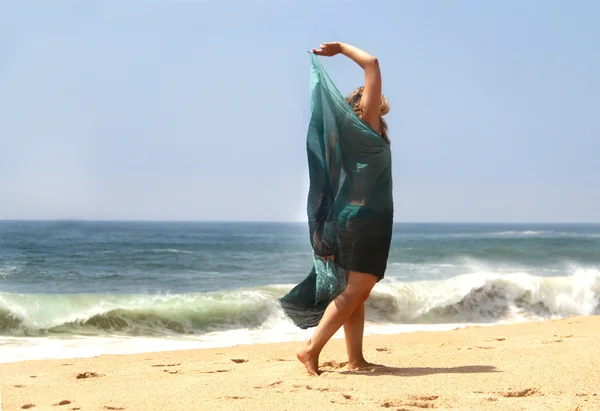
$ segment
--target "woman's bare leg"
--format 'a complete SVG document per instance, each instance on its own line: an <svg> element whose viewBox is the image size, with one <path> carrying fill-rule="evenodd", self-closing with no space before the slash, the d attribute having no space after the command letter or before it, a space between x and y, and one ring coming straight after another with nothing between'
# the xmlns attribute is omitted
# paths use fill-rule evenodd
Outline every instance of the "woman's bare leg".
<svg viewBox="0 0 600 411"><path fill-rule="evenodd" d="M356 309L359 306L367 299L373 287L377 281L377 277L369 274L350 271L348 277L348 282L345 289L327 308L311 339L305 345L297 354L298 359L304 364L309 374L318 375L318 360L320 352L329 340L348 319Z"/></svg>
<svg viewBox="0 0 600 411"><path fill-rule="evenodd" d="M363 354L363 338L364 332L365 310L364 302L355 309L355 310L344 324L344 328L345 338L348 356L348 365L349 369L354 370L374 365L366 361Z"/></svg>

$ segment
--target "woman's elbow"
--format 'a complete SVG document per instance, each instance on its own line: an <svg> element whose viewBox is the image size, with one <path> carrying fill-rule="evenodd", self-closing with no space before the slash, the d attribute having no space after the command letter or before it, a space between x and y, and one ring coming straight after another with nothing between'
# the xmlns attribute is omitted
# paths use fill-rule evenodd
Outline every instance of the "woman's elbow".
<svg viewBox="0 0 600 411"><path fill-rule="evenodd" d="M369 59L368 64L369 66L374 67L379 67L379 62L377 58L373 56L372 55Z"/></svg>
<svg viewBox="0 0 600 411"><path fill-rule="evenodd" d="M365 61L363 67L365 70L369 70L378 69L379 67L379 63L377 58L373 56L371 56Z"/></svg>

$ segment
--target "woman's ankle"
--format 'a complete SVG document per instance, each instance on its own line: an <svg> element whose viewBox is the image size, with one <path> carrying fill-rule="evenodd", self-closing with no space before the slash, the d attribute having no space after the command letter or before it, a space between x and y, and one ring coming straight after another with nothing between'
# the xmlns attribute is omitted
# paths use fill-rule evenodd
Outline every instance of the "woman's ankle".
<svg viewBox="0 0 600 411"><path fill-rule="evenodd" d="M364 357L364 356L361 355L360 357L355 357L351 358L349 357L348 365L351 367L361 366L368 363Z"/></svg>

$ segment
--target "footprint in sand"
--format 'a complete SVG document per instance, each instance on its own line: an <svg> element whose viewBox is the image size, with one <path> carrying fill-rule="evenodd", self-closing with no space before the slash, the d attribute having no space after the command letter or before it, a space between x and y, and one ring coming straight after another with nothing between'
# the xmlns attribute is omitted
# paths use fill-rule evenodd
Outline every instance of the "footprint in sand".
<svg viewBox="0 0 600 411"><path fill-rule="evenodd" d="M71 404L71 401L67 400L63 400L56 404L53 404L53 406L61 406Z"/></svg>
<svg viewBox="0 0 600 411"><path fill-rule="evenodd" d="M103 375L93 372L87 372L87 371L83 373L79 373L76 377L78 379L84 379L91 378L100 377Z"/></svg>
<svg viewBox="0 0 600 411"><path fill-rule="evenodd" d="M313 388L312 386L308 385L307 385L304 387L308 390L314 390L322 392L328 392L329 390L329 388ZM301 387L299 386L293 386L296 387Z"/></svg>
<svg viewBox="0 0 600 411"><path fill-rule="evenodd" d="M564 341L561 339L554 339L552 340L542 340L541 344L542 343L543 344L560 343Z"/></svg>
<svg viewBox="0 0 600 411"><path fill-rule="evenodd" d="M485 341L489 342L494 341L504 341L507 339L504 337L496 337L498 338L486 339Z"/></svg>
<svg viewBox="0 0 600 411"><path fill-rule="evenodd" d="M340 362L332 361L328 361L323 363L322 362L322 366L337 369L345 367L348 363L349 362Z"/></svg>
<svg viewBox="0 0 600 411"><path fill-rule="evenodd" d="M218 373L229 372L232 370L218 369L220 370L208 371L199 372L202 373L210 374L213 373Z"/></svg>
<svg viewBox="0 0 600 411"><path fill-rule="evenodd" d="M508 398L516 398L527 397L537 395L542 395L539 389L537 388L527 388L525 389L515 390L511 390L504 392L496 392L497 395Z"/></svg>
<svg viewBox="0 0 600 411"><path fill-rule="evenodd" d="M240 364L238 363L245 363L249 361L246 359L231 359L232 362Z"/></svg>
<svg viewBox="0 0 600 411"><path fill-rule="evenodd" d="M295 389L299 388L304 388L307 390L313 390L321 392L326 392L330 391L329 388L313 388L312 386L308 385L306 385L304 386L295 384L291 386L294 388L294 389L295 390L291 390L291 392L298 392Z"/></svg>
<svg viewBox="0 0 600 411"><path fill-rule="evenodd" d="M431 402L436 400L440 397L436 395L409 395L408 397L409 401L403 401L393 400L385 402L381 406L385 408L398 407L407 407L427 409L431 409L436 408L436 405ZM408 409L406 408L397 408L400 409Z"/></svg>
<svg viewBox="0 0 600 411"><path fill-rule="evenodd" d="M433 401L438 399L440 397L437 395L410 395L409 398L413 400L428 401Z"/></svg>
<svg viewBox="0 0 600 411"><path fill-rule="evenodd" d="M418 402L414 401L416 402L409 402L404 405L406 405L410 407L414 407L426 409L432 409L437 407L433 404L424 402Z"/></svg>
<svg viewBox="0 0 600 411"><path fill-rule="evenodd" d="M278 380L274 382L272 382L272 383L260 386L256 386L253 388L260 389L265 388L274 387L278 385L283 383L283 381L282 380Z"/></svg>
<svg viewBox="0 0 600 411"><path fill-rule="evenodd" d="M424 409L428 409L437 408L434 404L423 402L418 402L414 401L408 402L387 401L380 405L384 408L401 407L396 410L405 410L409 411L409 408L404 408L403 406L420 408Z"/></svg>

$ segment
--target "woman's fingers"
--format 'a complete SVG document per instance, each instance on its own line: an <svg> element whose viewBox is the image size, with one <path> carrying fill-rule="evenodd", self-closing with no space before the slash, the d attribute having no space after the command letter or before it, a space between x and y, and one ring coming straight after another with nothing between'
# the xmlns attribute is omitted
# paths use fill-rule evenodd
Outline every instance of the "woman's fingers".
<svg viewBox="0 0 600 411"><path fill-rule="evenodd" d="M320 44L318 49L316 48L312 49L312 52L318 55L322 55L327 56L335 54L334 47L332 46L336 43L322 43L324 44Z"/></svg>
<svg viewBox="0 0 600 411"><path fill-rule="evenodd" d="M324 56L333 56L339 53L340 52L339 48L339 44L335 42L326 42L321 44L320 44L318 50L317 48L313 49L313 53Z"/></svg>

